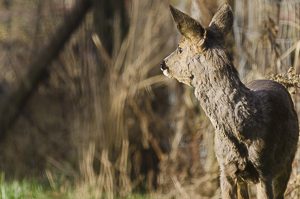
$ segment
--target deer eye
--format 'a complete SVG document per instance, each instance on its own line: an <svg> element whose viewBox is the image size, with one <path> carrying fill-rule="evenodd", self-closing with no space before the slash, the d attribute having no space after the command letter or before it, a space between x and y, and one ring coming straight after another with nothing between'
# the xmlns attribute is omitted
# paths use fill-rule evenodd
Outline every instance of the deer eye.
<svg viewBox="0 0 300 199"><path fill-rule="evenodd" d="M178 47L178 52L181 54L183 51L181 47Z"/></svg>

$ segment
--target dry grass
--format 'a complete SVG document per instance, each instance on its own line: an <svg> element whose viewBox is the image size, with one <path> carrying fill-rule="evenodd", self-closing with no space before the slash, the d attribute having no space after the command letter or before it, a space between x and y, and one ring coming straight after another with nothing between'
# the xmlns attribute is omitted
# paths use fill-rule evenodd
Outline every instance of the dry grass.
<svg viewBox="0 0 300 199"><path fill-rule="evenodd" d="M270 79L278 82L284 85L292 94L296 94L296 91L299 87L300 89L300 75L296 73L296 71L294 67L290 67L290 69L286 72L288 73L283 74L279 74L271 75Z"/></svg>
<svg viewBox="0 0 300 199"><path fill-rule="evenodd" d="M89 66L90 73L86 75L82 74L82 83L85 83L84 87L90 88L90 92L88 97L84 96L85 104L89 106L89 110L92 111L92 117L87 118L79 113L77 126L73 128L80 136L74 141L81 142L79 149L80 158L80 168L82 179L77 185L78 197L90 195L92 197L101 198L104 192L107 198L113 198L113 195L117 193L124 196L130 193L135 186L129 178L130 174L130 167L135 163L130 160L130 154L133 147L142 143L142 148L149 148L151 144L151 139L152 135L149 131L149 116L142 113L142 106L146 104L152 94L152 90L153 86L158 86L165 82L165 78L157 74L162 53L166 55L172 45L170 38L171 32L164 31L168 29L172 31L170 19L167 10L167 4L158 1L148 2L133 1L131 11L128 36L118 45L114 48L113 57L109 56L102 44L102 39L94 33L92 36L92 40L98 51L98 54L102 60L105 74L101 76L97 71L98 66L94 64ZM139 121L131 122L133 118L139 116ZM135 136L139 139L131 140L131 136ZM95 171L95 162L99 165ZM138 25L143 24L143 29ZM117 37L116 41L122 40ZM143 104L139 103L144 100ZM84 135L80 134L84 131ZM113 31L120 31L116 29Z"/></svg>

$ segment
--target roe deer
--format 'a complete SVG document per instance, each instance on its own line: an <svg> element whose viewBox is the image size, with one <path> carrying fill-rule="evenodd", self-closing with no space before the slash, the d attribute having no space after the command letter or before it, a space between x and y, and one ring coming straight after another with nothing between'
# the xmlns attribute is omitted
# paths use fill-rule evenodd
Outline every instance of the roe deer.
<svg viewBox="0 0 300 199"><path fill-rule="evenodd" d="M291 97L285 87L278 83L268 80L257 80L245 85L240 80L231 60L224 47L224 36L231 30L233 22L232 10L227 3L220 7L207 28L203 28L201 24L187 15L171 6L171 12L178 29L182 36L177 49L162 61L161 68L163 74L195 88L194 92L202 107L215 129L215 149L220 168L220 183L223 199L240 198L249 198L248 191L248 183L256 183L258 199L282 199L291 173L292 163L296 152L298 139L298 120Z"/></svg>

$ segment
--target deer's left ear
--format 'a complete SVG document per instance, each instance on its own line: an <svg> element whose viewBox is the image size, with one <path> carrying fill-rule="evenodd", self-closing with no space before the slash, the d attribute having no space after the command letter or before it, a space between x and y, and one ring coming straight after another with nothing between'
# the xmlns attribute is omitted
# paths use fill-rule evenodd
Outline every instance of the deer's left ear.
<svg viewBox="0 0 300 199"><path fill-rule="evenodd" d="M229 4L225 3L225 4L221 6L215 14L210 24L209 23L209 28L222 34L225 35L231 30L233 23L233 15L232 10Z"/></svg>

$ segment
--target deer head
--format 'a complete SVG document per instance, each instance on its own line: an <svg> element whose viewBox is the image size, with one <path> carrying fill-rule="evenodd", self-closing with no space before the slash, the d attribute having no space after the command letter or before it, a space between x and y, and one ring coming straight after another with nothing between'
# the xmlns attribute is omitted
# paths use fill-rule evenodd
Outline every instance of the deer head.
<svg viewBox="0 0 300 199"><path fill-rule="evenodd" d="M231 8L228 4L223 4L213 17L209 27L205 28L197 21L184 13L171 6L170 7L171 13L179 31L182 36L179 42L177 49L162 61L161 65L161 69L166 77L174 78L183 83L191 85L194 78L197 74L201 74L206 67L215 67L213 66L207 66L211 58L211 53L206 53L214 49L218 49L218 52L221 56L226 55L224 48L224 37L231 29L233 22L233 16Z"/></svg>

